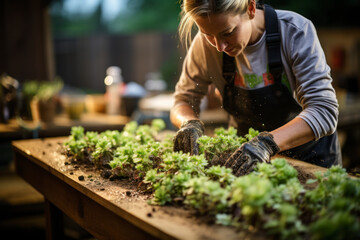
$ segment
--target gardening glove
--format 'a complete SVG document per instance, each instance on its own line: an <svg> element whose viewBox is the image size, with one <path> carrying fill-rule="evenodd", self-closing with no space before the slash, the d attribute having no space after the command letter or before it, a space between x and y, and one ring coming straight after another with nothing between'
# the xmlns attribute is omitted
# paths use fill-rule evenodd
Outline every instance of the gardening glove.
<svg viewBox="0 0 360 240"><path fill-rule="evenodd" d="M243 144L229 157L225 163L225 167L232 168L234 175L239 176L245 175L249 173L253 170L257 163L261 163L263 162L270 163L270 158L276 154L281 150L273 140L273 135L268 132L261 132L258 136Z"/></svg>
<svg viewBox="0 0 360 240"><path fill-rule="evenodd" d="M188 120L183 123L174 138L174 151L181 151L184 153L189 153L192 155L198 155L199 153L199 148L197 143L197 139L203 135L204 131L204 124L202 121L198 120Z"/></svg>

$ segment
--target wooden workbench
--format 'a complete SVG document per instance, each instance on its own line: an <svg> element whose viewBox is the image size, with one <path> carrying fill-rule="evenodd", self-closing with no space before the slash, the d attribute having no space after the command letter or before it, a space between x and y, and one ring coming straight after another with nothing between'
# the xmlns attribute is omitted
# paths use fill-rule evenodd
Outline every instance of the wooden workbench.
<svg viewBox="0 0 360 240"><path fill-rule="evenodd" d="M83 165L68 164L68 158L60 153L61 145L68 137L26 140L20 140L12 142L15 164L17 173L42 194L45 198L47 226L47 239L59 239L63 236L61 218L63 212L98 239L223 239L238 239L240 233L229 227L206 224L204 220L197 218L188 210L175 207L160 207L147 204L149 196L138 194L133 186L124 180L118 180L112 181L102 178L98 172ZM314 171L314 165L305 164L295 160L290 160L293 165L309 166L310 171ZM263 237L251 235L251 238L260 239ZM84 180L79 180L80 176L84 176ZM321 167L315 170L323 170Z"/></svg>
<svg viewBox="0 0 360 240"><path fill-rule="evenodd" d="M62 232L60 219L62 213L66 214L95 237L99 239L235 239L239 236L233 229L220 226L211 226L193 217L190 211L174 207L158 207L147 204L148 196L137 194L127 182L118 180L112 181L104 179L97 172L87 170L83 165L76 168L72 165L66 164L66 157L59 152L60 144L68 138L51 138L47 139L20 140L13 142L14 156L16 172L42 194L45 198L47 226L47 239L61 239ZM85 181L79 181L79 176L85 176Z"/></svg>
<svg viewBox="0 0 360 240"><path fill-rule="evenodd" d="M56 137L61 136L70 135L71 127L80 125L84 127L86 131L97 131L99 132L107 130L120 130L130 121L130 117L119 115L110 115L98 113L84 113L79 120L74 120L70 119L66 114L61 114L55 117L54 121L50 123L36 123L28 121L24 121L17 119L12 119L6 124L0 122L0 141L16 140L20 139L33 138L31 135L31 131L37 131L37 137L43 138L50 137Z"/></svg>

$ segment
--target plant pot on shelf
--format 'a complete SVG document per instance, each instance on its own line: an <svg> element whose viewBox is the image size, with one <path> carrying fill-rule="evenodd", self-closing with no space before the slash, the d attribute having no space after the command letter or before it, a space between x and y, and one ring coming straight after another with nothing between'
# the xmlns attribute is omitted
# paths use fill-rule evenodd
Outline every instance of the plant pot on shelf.
<svg viewBox="0 0 360 240"><path fill-rule="evenodd" d="M66 113L71 120L79 120L84 111L84 96L80 94L67 94L62 96L62 103Z"/></svg>
<svg viewBox="0 0 360 240"><path fill-rule="evenodd" d="M34 98L31 102L31 109L32 113L33 121L38 122L40 121L46 123L50 123L54 121L56 107L56 103L55 98L51 98L45 101L46 100L40 100L36 98Z"/></svg>
<svg viewBox="0 0 360 240"><path fill-rule="evenodd" d="M86 111L90 113L105 113L106 111L106 100L104 94L89 94L85 97L85 101Z"/></svg>
<svg viewBox="0 0 360 240"><path fill-rule="evenodd" d="M58 94L63 87L63 82L60 78L56 78L52 81L28 81L24 83L23 90L23 95L31 99L30 106L33 122L40 122L49 123L53 122L55 115L56 111L57 101Z"/></svg>

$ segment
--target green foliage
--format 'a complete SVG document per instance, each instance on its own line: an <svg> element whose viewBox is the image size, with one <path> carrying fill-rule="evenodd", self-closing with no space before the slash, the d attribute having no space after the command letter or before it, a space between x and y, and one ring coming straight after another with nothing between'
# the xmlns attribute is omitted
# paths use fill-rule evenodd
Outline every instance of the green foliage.
<svg viewBox="0 0 360 240"><path fill-rule="evenodd" d="M214 181L218 181L222 186L226 186L229 185L234 181L236 177L232 174L232 170L228 168L221 166L211 166L210 168L206 169L206 174L210 179Z"/></svg>
<svg viewBox="0 0 360 240"><path fill-rule="evenodd" d="M24 95L30 99L34 97L41 101L47 101L58 94L63 87L63 80L58 77L51 81L34 81L36 80L27 81L23 84L23 88L22 91Z"/></svg>
<svg viewBox="0 0 360 240"><path fill-rule="evenodd" d="M269 179L273 182L272 183L277 185L286 183L288 180L292 179L297 178L298 173L297 172L292 166L288 165L287 161L286 160L281 158L276 158L278 159L273 160L271 165L265 164L259 164L257 167L260 174Z"/></svg>
<svg viewBox="0 0 360 240"><path fill-rule="evenodd" d="M350 179L345 170L338 166L336 166L329 169L322 176L319 172L317 175L318 186L315 190L306 192L305 197L305 205L306 209L317 217L314 222L310 227L310 232L314 239L356 239L360 238L360 223L359 219L360 213L360 207L359 203L360 195L360 179Z"/></svg>
<svg viewBox="0 0 360 240"><path fill-rule="evenodd" d="M93 11L85 14L80 11L67 12L65 8L65 1L53 0L50 8L53 32L54 36L73 36L90 35L94 33L104 32L113 33L130 33L148 31L159 31L175 33L178 26L181 1L173 0L132 0L127 2L126 10L120 12L116 18L109 21L104 21L101 1ZM343 0L340 5L336 0L329 1L321 0L316 1L308 0L299 1L293 0L272 0L265 2L278 9L291 10L303 15L313 21L316 26L347 26L359 26L359 22L356 18L356 12L359 8L360 2L356 0Z"/></svg>
<svg viewBox="0 0 360 240"><path fill-rule="evenodd" d="M30 80L32 81L27 81L23 84L22 93L24 96L25 97L29 98L29 99L33 98L36 94L38 90L38 82L36 81Z"/></svg>
<svg viewBox="0 0 360 240"><path fill-rule="evenodd" d="M230 188L221 188L220 182L210 180L208 177L203 176L195 178L192 178L187 181L185 185L185 189L183 193L185 197L184 204L189 206L197 210L200 214L204 214L215 215L224 212L228 210L228 200L230 193Z"/></svg>
<svg viewBox="0 0 360 240"><path fill-rule="evenodd" d="M360 239L360 230L359 217L355 216L350 213L346 211L340 211L333 214L328 214L318 220L310 226L310 232L313 239L327 239L331 240L344 239Z"/></svg>
<svg viewBox="0 0 360 240"><path fill-rule="evenodd" d="M69 136L69 140L64 143L64 145L67 149L67 152L71 155L76 159L82 160L84 157L84 152L86 151L87 145L86 141L84 137L84 128L80 126L76 126L78 127L72 127L71 131L71 135Z"/></svg>
<svg viewBox="0 0 360 240"><path fill-rule="evenodd" d="M112 150L111 152L112 147L111 142L109 142L108 138L104 137L103 137L99 139L95 146L95 148L94 153L93 151L91 155L92 157L92 162L93 160L96 164L99 163L100 159L103 158L111 158L112 156Z"/></svg>
<svg viewBox="0 0 360 240"><path fill-rule="evenodd" d="M154 129L155 133L156 134L162 130L165 129L166 125L164 121L160 119L154 119L151 124L152 125L152 129Z"/></svg>
<svg viewBox="0 0 360 240"><path fill-rule="evenodd" d="M127 11L120 15L109 24L108 27L109 31L114 32L124 32L129 33L149 31L157 31L175 33L179 22L180 5L178 1L174 0L169 0L165 1L161 0L138 0L136 1L129 1L127 7Z"/></svg>
<svg viewBox="0 0 360 240"><path fill-rule="evenodd" d="M48 81L39 83L38 90L35 96L41 101L47 101L58 94L63 87L63 81L59 78L57 78L53 81Z"/></svg>
<svg viewBox="0 0 360 240"><path fill-rule="evenodd" d="M96 9L92 12L86 13L82 13L81 10L78 12L72 12L66 11L65 4L65 0L53 0L50 9L51 18L52 26L52 32L55 37L65 37L74 36L76 37L86 35L90 35L94 33L99 33L104 31L105 27L102 21L102 6L98 5Z"/></svg>
<svg viewBox="0 0 360 240"><path fill-rule="evenodd" d="M127 1L127 7L117 15L114 19L108 20L104 18L103 6L101 0L97 5L93 12L84 13L80 11L74 11L70 12L66 10L64 1L54 1L51 6L51 14L53 30L53 34L56 36L77 36L90 35L96 33L132 33L148 31L157 31L174 33L176 32L179 20L180 6L179 2L175 0L168 1L158 0L137 0Z"/></svg>
<svg viewBox="0 0 360 240"><path fill-rule="evenodd" d="M133 181L142 182L148 192L153 194L150 203L159 205L172 204L182 205L202 215L206 214L218 224L240 228L252 228L265 231L269 236L278 239L301 239L305 238L314 239L355 239L359 238L360 227L359 223L360 209L359 201L360 197L360 180L349 178L345 170L339 166L335 166L329 169L323 174L317 173L315 178L307 183L317 183L316 188L307 191L297 178L298 172L285 159L279 158L273 159L271 164L263 163L258 164L253 172L245 176L236 177L232 174L232 170L222 166L209 164L210 160L225 151L233 151L243 143L260 134L252 128L244 137L237 136L236 129L232 128L227 129L221 128L215 130L215 137L202 136L199 141L201 155L193 156L179 152L173 152L172 135L168 135L161 141L156 141L155 136L166 126L162 120L156 119L149 125L139 125L135 122L127 123L122 132L114 131L106 131L100 134L93 132L84 132L83 127L73 127L69 139L65 144L68 154L75 159L87 160L98 165L103 164L104 159L117 175L128 178Z"/></svg>
<svg viewBox="0 0 360 240"><path fill-rule="evenodd" d="M262 216L265 207L267 203L271 201L273 190L273 186L269 180L267 179L255 174L250 174L243 177L237 178L232 185L232 192L230 200L230 204L237 204L241 209L242 215L250 221L252 217L257 215Z"/></svg>
<svg viewBox="0 0 360 240"><path fill-rule="evenodd" d="M221 127L214 131L214 137L203 136L198 139L199 149L200 154L205 154L206 158L210 161L216 156L218 156L225 152L231 152L240 147L242 143L246 142L250 137L255 136L256 132L252 129L249 130L249 133L246 138L237 135L237 131L235 128L231 127L227 130Z"/></svg>
<svg viewBox="0 0 360 240"><path fill-rule="evenodd" d="M277 211L268 217L267 223L266 221L263 228L267 230L267 232L273 235L278 236L282 239L288 239L292 238L297 239L303 239L302 235L306 232L307 228L302 222L300 218L301 212L297 206L292 204L286 203L282 203L273 207Z"/></svg>

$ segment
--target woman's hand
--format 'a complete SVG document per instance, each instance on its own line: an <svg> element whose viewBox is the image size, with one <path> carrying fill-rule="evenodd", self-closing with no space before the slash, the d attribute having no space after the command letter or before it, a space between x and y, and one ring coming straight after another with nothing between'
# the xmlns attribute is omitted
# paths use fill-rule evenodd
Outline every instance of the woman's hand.
<svg viewBox="0 0 360 240"><path fill-rule="evenodd" d="M173 141L174 141L174 151L181 151L184 153L189 153L192 155L198 155L199 153L199 148L196 140L204 134L204 124L199 120L189 120L185 122L184 122L181 127L176 134Z"/></svg>
<svg viewBox="0 0 360 240"><path fill-rule="evenodd" d="M225 163L225 167L232 168L234 175L239 176L245 175L249 173L253 170L257 163L265 162L269 163L271 157L278 153L280 149L275 142L271 133L265 132L261 132L259 135L248 142L243 144L229 157Z"/></svg>

